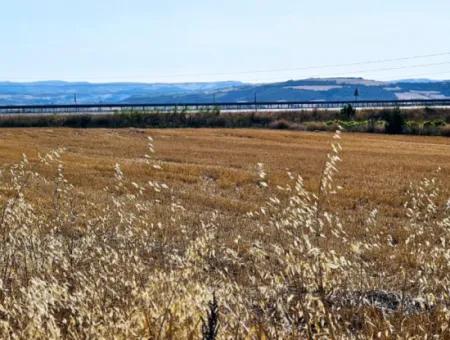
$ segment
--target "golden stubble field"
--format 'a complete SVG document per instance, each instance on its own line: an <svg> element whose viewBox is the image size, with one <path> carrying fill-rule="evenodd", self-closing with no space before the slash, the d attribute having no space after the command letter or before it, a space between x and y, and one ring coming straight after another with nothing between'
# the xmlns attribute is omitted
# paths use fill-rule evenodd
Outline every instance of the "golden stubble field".
<svg viewBox="0 0 450 340"><path fill-rule="evenodd" d="M66 175L69 181L85 192L94 194L110 183L115 163L119 163L129 180L155 180L162 181L175 188L185 205L195 210L216 209L229 213L234 211L242 213L260 206L264 197L256 185L257 180L256 167L258 162L264 163L271 185L284 184L287 180L287 170L301 174L305 179L307 188L314 191L318 187L323 164L330 149L331 133L284 132L265 130L196 129L164 130L142 130L134 129L112 130L99 129L89 130L65 129L5 129L0 131L0 161L3 166L18 162L24 152L32 163L37 160L37 155L59 147L66 148L63 158ZM344 134L342 141L343 152L337 182L343 189L334 203L340 210L357 212L362 209L378 207L391 217L395 217L404 200L404 194L410 182L416 182L441 167L440 177L444 188L450 188L450 139L437 137L397 136L362 134ZM164 170L151 172L144 163L148 135L155 139L156 158L163 162ZM42 168L43 173L50 170Z"/></svg>
<svg viewBox="0 0 450 340"><path fill-rule="evenodd" d="M219 339L380 338L449 338L450 225L450 138L354 134L343 134L341 139L331 134L258 130L208 129L149 130L131 129L108 130L44 129L1 129L0 134L0 163L2 167L0 193L0 337L33 338ZM61 156L50 151L65 147ZM332 195L337 185L343 188Z"/></svg>

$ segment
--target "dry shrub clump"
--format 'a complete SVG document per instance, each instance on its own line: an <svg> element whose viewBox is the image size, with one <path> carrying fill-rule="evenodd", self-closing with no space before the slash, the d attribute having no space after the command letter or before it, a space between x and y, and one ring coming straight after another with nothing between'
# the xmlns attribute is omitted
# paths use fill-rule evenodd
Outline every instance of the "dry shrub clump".
<svg viewBox="0 0 450 340"><path fill-rule="evenodd" d="M448 137L450 137L450 124L445 124L447 125L442 126L440 132L441 130L441 135Z"/></svg>
<svg viewBox="0 0 450 340"><path fill-rule="evenodd" d="M231 242L223 241L223 221L227 217L215 211L202 214L195 225L182 217L188 212L176 199L176 190L150 178L145 184L129 181L118 163L112 170L113 181L95 199L89 198L68 182L64 174L63 149L41 156L39 165L55 168L54 178L45 178L23 157L22 161L2 171L3 195L0 217L0 338L124 338L177 339L274 338L278 339L319 338L400 338L449 337L450 201L442 204L437 173L410 187L405 204L406 223L399 225L384 225L376 210L368 212L365 220L360 222L349 216L341 216L332 210L331 203L341 188L333 182L341 160L340 131L336 132L323 169L319 187L315 192L307 191L300 175L289 172L290 183L276 188L277 195L270 195L265 205L240 217L238 227L244 232ZM151 172L164 170L164 164L155 157L153 141L150 137L145 161ZM264 165L258 163L255 181L263 192L272 186ZM31 188L51 197L50 204L35 204L27 197ZM245 238L245 227L253 230L251 238Z"/></svg>

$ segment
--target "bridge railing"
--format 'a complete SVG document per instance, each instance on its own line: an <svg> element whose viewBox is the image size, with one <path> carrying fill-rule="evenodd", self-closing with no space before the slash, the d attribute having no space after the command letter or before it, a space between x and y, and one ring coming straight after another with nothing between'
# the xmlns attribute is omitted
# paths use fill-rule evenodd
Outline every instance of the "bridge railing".
<svg viewBox="0 0 450 340"><path fill-rule="evenodd" d="M216 108L222 110L237 111L260 110L289 110L316 109L338 109L346 105L351 105L356 108L378 108L401 107L450 107L450 99L437 99L421 100L414 99L410 100L375 100L353 101L284 101L262 102L230 102L208 103L155 103L133 104L88 104L66 105L8 105L0 106L0 114L58 114L81 113L89 113L94 114L127 111L165 111L180 110L197 111Z"/></svg>

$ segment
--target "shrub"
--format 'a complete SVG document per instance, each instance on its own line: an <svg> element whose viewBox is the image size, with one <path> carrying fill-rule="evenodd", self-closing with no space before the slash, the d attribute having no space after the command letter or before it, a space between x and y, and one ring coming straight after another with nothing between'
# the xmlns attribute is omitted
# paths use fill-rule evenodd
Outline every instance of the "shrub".
<svg viewBox="0 0 450 340"><path fill-rule="evenodd" d="M410 134L419 135L423 133L423 131L422 124L418 122L414 121L408 121L406 125L407 130L405 131Z"/></svg>
<svg viewBox="0 0 450 340"><path fill-rule="evenodd" d="M450 124L445 124L447 125L441 126L440 131L441 135L443 136L450 137Z"/></svg>
<svg viewBox="0 0 450 340"><path fill-rule="evenodd" d="M439 126L440 125L436 126L434 121L425 121L423 124L422 133L425 135L438 135L440 130Z"/></svg>
<svg viewBox="0 0 450 340"><path fill-rule="evenodd" d="M432 125L436 127L438 127L445 126L446 124L445 120L441 119L435 119L432 121Z"/></svg>
<svg viewBox="0 0 450 340"><path fill-rule="evenodd" d="M270 123L269 126L272 129L292 129L291 124L293 124L283 119L279 119L281 120L277 120Z"/></svg>
<svg viewBox="0 0 450 340"><path fill-rule="evenodd" d="M328 125L324 122L305 122L304 125L307 131L330 131L334 130L335 125Z"/></svg>
<svg viewBox="0 0 450 340"><path fill-rule="evenodd" d="M351 121L338 121L339 125L343 127L345 131L352 132L367 132L368 128L368 124L367 121L357 121L353 120Z"/></svg>

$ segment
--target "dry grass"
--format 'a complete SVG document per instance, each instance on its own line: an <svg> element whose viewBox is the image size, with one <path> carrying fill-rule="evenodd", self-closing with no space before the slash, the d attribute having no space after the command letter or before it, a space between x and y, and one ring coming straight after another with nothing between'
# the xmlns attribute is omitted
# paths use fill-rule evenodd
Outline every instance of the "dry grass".
<svg viewBox="0 0 450 340"><path fill-rule="evenodd" d="M319 337L340 338L373 337L385 338L433 335L448 337L448 308L450 220L448 202L450 183L450 139L435 137L384 136L361 134L344 135L340 150L338 134L330 153L331 134L253 130L141 130L3 129L0 135L0 157L3 166L2 207L0 254L0 333L2 337L189 338L215 338L215 317L219 318L218 338L296 338ZM218 307L211 303L213 291L217 294ZM59 147L66 148L62 154L51 152ZM37 152L50 154L39 160ZM29 157L20 161L23 152ZM156 142L147 141L150 134Z"/></svg>

